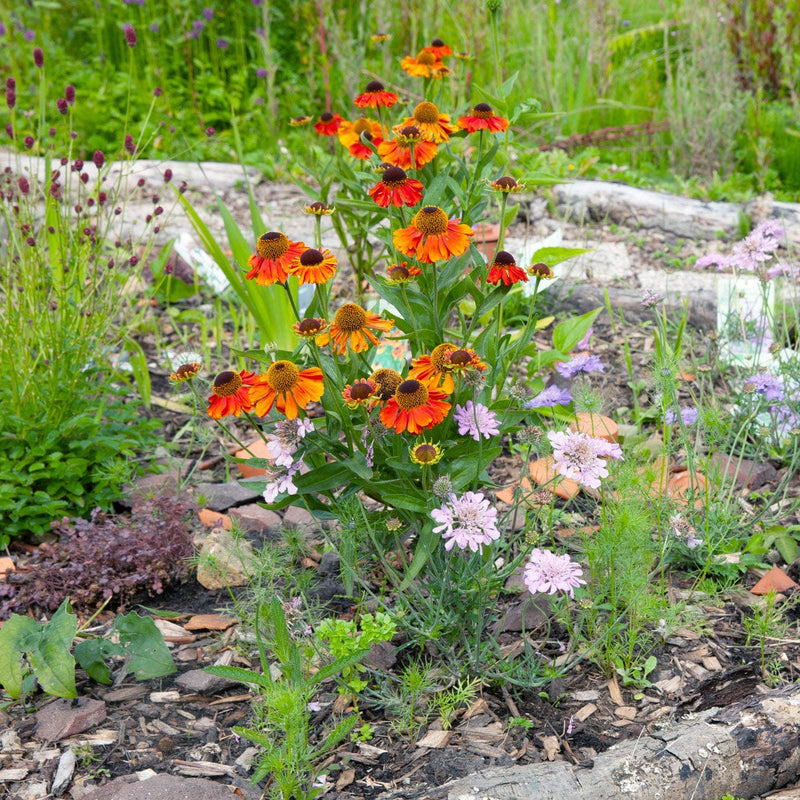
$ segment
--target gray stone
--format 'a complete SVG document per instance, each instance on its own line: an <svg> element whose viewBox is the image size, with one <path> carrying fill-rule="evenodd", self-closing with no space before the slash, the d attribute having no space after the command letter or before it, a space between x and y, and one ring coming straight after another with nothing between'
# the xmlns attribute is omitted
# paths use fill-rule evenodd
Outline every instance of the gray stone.
<svg viewBox="0 0 800 800"><path fill-rule="evenodd" d="M283 526L283 522L280 516L276 512L253 503L230 509L229 515L234 520L247 532L264 536L277 537Z"/></svg>
<svg viewBox="0 0 800 800"><path fill-rule="evenodd" d="M221 528L215 528L208 535L203 542L198 558L197 577L198 582L210 591L231 586L242 586L248 583L255 564L255 555L249 543L241 538L234 539L231 533Z"/></svg>
<svg viewBox="0 0 800 800"><path fill-rule="evenodd" d="M508 608L504 615L496 622L492 634L496 636L503 632L519 632L524 630L528 633L538 630L545 625L552 614L548 601L546 597L533 597L528 594Z"/></svg>
<svg viewBox="0 0 800 800"><path fill-rule="evenodd" d="M320 575L335 578L340 578L340 558L337 552L328 551L322 554L318 570Z"/></svg>
<svg viewBox="0 0 800 800"><path fill-rule="evenodd" d="M206 483L198 484L194 491L196 497L201 496L205 501L203 506L220 513L234 507L249 503L261 497L261 493L255 491L245 483L236 481L218 484Z"/></svg>
<svg viewBox="0 0 800 800"><path fill-rule="evenodd" d="M236 681L214 675L207 673L200 669L194 669L181 674L176 680L176 684L182 689L194 694L210 694L232 686L238 685Z"/></svg>
<svg viewBox="0 0 800 800"><path fill-rule="evenodd" d="M651 191L625 185L598 181L578 180L572 183L554 186L553 193L559 212L572 219L591 219L597 221L610 221L636 229L659 229L678 238L715 240L720 232L735 238L738 231L742 206L738 204L703 201Z"/></svg>
<svg viewBox="0 0 800 800"><path fill-rule="evenodd" d="M83 795L82 800L228 800L235 800L234 787L201 778L183 778L171 775L161 774L143 781L137 780L135 776L128 776L116 779L103 786ZM134 783L129 779L133 777Z"/></svg>
<svg viewBox="0 0 800 800"><path fill-rule="evenodd" d="M622 281L630 284L634 279L634 272L626 246L620 242L587 242L586 244L564 241L562 246L570 248L591 248L590 252L577 256L566 261L559 267L559 274L565 279L573 282L587 279L596 283L605 284Z"/></svg>
<svg viewBox="0 0 800 800"><path fill-rule="evenodd" d="M42 740L51 741L57 741L78 734L103 721L106 716L106 705L104 701L81 697L76 700L62 699L55 700L36 712L36 736Z"/></svg>
<svg viewBox="0 0 800 800"><path fill-rule="evenodd" d="M297 528L314 529L318 529L318 523L310 513L304 508L297 506L290 506L284 510L283 519L284 526L289 526Z"/></svg>

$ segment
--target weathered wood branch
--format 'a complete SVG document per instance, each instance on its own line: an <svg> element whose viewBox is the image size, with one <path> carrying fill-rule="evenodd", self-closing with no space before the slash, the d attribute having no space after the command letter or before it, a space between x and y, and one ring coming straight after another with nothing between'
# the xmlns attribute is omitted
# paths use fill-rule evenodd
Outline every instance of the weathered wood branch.
<svg viewBox="0 0 800 800"><path fill-rule="evenodd" d="M671 800L714 800L726 794L746 798L780 788L795 780L800 773L800 687L794 684L779 690L756 694L747 700L724 709L712 709L674 723L637 740L622 743L597 756L591 769L580 769L566 762L545 763L509 768L494 768L450 783L436 792L436 796L454 800L564 800L619 800L623 798L641 798Z"/></svg>

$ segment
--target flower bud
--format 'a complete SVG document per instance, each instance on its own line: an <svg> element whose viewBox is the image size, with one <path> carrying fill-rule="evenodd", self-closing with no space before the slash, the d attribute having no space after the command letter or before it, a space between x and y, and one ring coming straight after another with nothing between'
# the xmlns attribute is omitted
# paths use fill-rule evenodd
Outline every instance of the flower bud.
<svg viewBox="0 0 800 800"><path fill-rule="evenodd" d="M132 25L125 25L123 29L126 42L128 46L132 48L136 46L137 42L137 38L135 30Z"/></svg>
<svg viewBox="0 0 800 800"><path fill-rule="evenodd" d="M99 170L103 165L105 160L103 151L99 150L96 150L93 155L93 162Z"/></svg>
<svg viewBox="0 0 800 800"><path fill-rule="evenodd" d="M76 93L74 85L67 85L65 89L64 95L67 102L70 106L74 105Z"/></svg>
<svg viewBox="0 0 800 800"><path fill-rule="evenodd" d="M33 49L33 55L34 63L37 68L42 68L44 64L44 57L43 50L38 47Z"/></svg>

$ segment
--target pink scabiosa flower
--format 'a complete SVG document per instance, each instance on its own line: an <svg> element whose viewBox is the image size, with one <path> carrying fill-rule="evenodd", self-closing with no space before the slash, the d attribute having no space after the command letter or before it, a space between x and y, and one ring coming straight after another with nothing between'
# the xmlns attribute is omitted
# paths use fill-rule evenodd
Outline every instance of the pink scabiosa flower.
<svg viewBox="0 0 800 800"><path fill-rule="evenodd" d="M453 416L459 428L459 434L471 436L475 441L479 441L482 436L487 439L499 434L498 419L496 414L483 404L474 404L471 400L466 402L465 406L456 405Z"/></svg>
<svg viewBox="0 0 800 800"><path fill-rule="evenodd" d="M563 476L574 480L581 485L596 489L600 487L600 479L609 476L606 466L608 458L623 459L622 452L618 444L609 442L580 432L552 432L548 432L548 438L554 450L553 454L556 472Z"/></svg>
<svg viewBox="0 0 800 800"><path fill-rule="evenodd" d="M785 233L782 223L776 220L769 220L760 224L746 237L735 245L731 254L727 256L720 253L711 253L698 259L694 265L699 268L715 265L718 271L727 268L750 272L759 272L765 263L773 258L773 253L780 245Z"/></svg>
<svg viewBox="0 0 800 800"><path fill-rule="evenodd" d="M442 537L446 540L445 549L449 551L456 545L462 550L468 548L473 552L482 552L482 545L489 545L500 537L500 533L496 525L498 512L482 494L467 491L460 499L453 493L449 494L449 499L439 508L431 511L431 515L438 525L432 529L436 533L442 533Z"/></svg>
<svg viewBox="0 0 800 800"><path fill-rule="evenodd" d="M558 555L548 550L535 548L532 552L523 574L523 581L527 589L533 594L543 593L552 594L564 592L574 599L574 589L587 583L582 577L583 573L580 565L572 561L568 554Z"/></svg>

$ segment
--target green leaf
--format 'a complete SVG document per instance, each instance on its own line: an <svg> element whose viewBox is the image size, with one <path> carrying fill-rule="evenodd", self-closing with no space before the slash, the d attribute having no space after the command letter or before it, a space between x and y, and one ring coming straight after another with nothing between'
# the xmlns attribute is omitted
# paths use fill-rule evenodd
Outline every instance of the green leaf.
<svg viewBox="0 0 800 800"><path fill-rule="evenodd" d="M23 650L21 646L22 640L32 633L36 632L39 627L35 621L29 617L14 614L4 624L0 632L0 683L13 699L17 699L21 694L23 674L22 663Z"/></svg>
<svg viewBox="0 0 800 800"><path fill-rule="evenodd" d="M265 688L269 688L272 684L271 679L263 674L254 672L243 668L237 667L219 665L206 667L203 671L216 676L225 678L247 684L253 684Z"/></svg>
<svg viewBox="0 0 800 800"><path fill-rule="evenodd" d="M89 676L99 683L106 684L111 684L111 673L105 662L110 656L123 655L124 649L120 644L101 638L92 638L81 642L74 648L74 656L79 666L86 671Z"/></svg>
<svg viewBox="0 0 800 800"><path fill-rule="evenodd" d="M145 354L140 344L135 339L128 337L125 341L126 350L128 351L129 361L132 367L133 373L143 404L148 408L150 407L151 397L151 382Z"/></svg>
<svg viewBox="0 0 800 800"><path fill-rule="evenodd" d="M171 674L177 671L170 652L165 643L162 636L151 617L142 617L132 610L129 614L115 618L114 627L119 633L120 641L125 647L125 654L129 656L128 668L138 680L146 680Z"/></svg>
<svg viewBox="0 0 800 800"><path fill-rule="evenodd" d="M602 308L597 308L578 317L571 318L563 321L556 326L553 332L553 345L555 349L563 353L569 353L586 335Z"/></svg>
<svg viewBox="0 0 800 800"><path fill-rule="evenodd" d="M538 250L532 255L532 263L543 263L548 266L553 267L569 259L591 251L591 249L579 248L551 247L545 247Z"/></svg>
<svg viewBox="0 0 800 800"><path fill-rule="evenodd" d="M48 623L33 630L23 638L21 644L26 653L38 681L46 693L56 696L66 698L78 696L75 686L75 661L70 652L73 639L77 631L77 617L69 611L69 601L65 599Z"/></svg>

